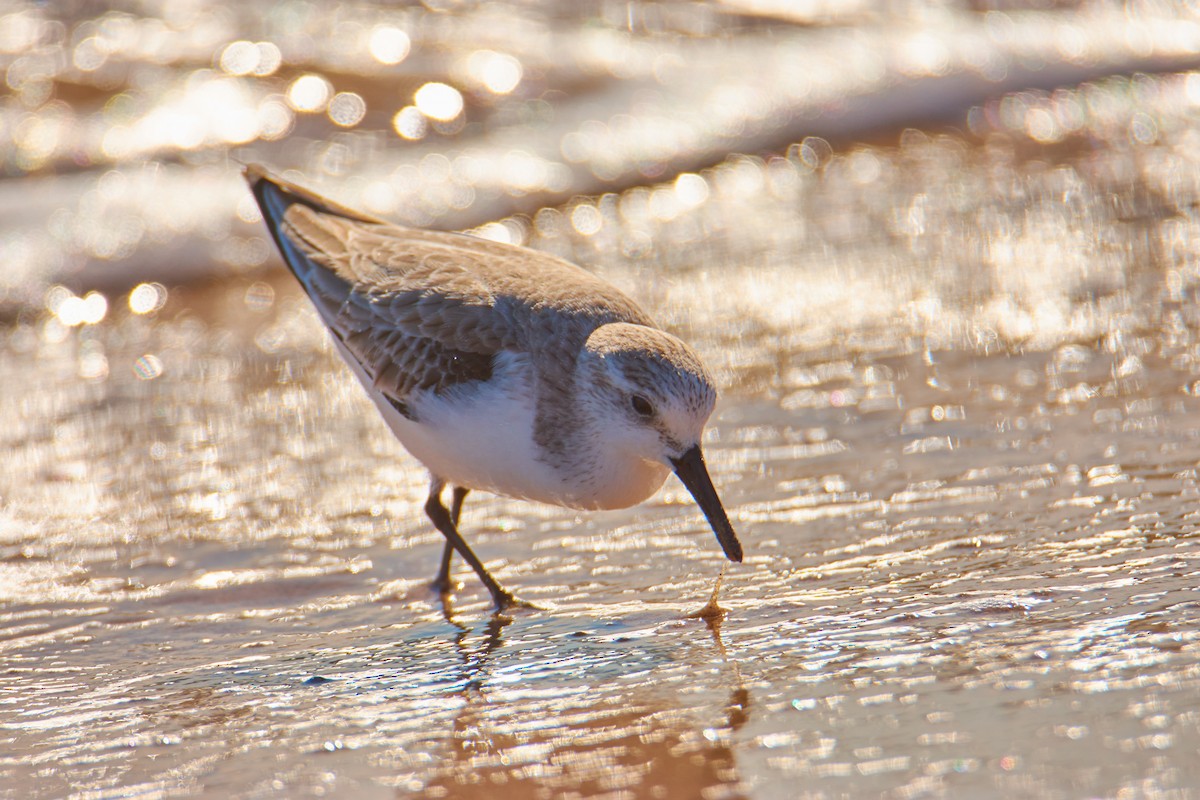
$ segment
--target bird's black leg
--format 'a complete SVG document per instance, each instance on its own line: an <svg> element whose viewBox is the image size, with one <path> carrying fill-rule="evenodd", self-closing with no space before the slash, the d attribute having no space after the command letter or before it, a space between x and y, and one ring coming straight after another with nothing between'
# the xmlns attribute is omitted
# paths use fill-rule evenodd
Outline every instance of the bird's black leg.
<svg viewBox="0 0 1200 800"><path fill-rule="evenodd" d="M497 582L459 534L454 520L441 499L441 492L445 482L435 478L431 486L430 494L425 506L426 513L435 526L445 537L448 543L463 557L476 573L490 593L499 612L519 603L515 597Z"/></svg>
<svg viewBox="0 0 1200 800"><path fill-rule="evenodd" d="M454 552L453 546L448 539L444 547L440 567L437 574L431 584L432 589L444 595L450 593L453 587L451 580L451 564ZM453 489L452 501L450 512L451 521L456 529L458 528L463 502L468 493L469 489L456 485Z"/></svg>

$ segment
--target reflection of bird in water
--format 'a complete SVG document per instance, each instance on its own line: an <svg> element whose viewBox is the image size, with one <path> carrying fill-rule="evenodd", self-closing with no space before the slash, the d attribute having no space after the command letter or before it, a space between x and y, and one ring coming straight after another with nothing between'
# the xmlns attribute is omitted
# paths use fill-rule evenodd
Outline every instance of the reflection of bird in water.
<svg viewBox="0 0 1200 800"><path fill-rule="evenodd" d="M463 235L408 229L385 224L345 209L250 166L246 175L276 244L333 335L334 343L400 441L432 474L425 512L447 541L434 587L449 592L452 553L457 550L487 587L499 611L517 602L491 575L458 532L458 514L469 490L477 489L579 509L624 508L647 499L673 470L698 502L729 560L742 561L742 550L708 474L699 441L717 398L711 377L690 346L662 330L629 298L592 274L550 255ZM454 485L450 511L440 498L447 484Z"/></svg>
<svg viewBox="0 0 1200 800"><path fill-rule="evenodd" d="M721 628L724 618L724 609L718 613L702 614L698 611L696 615L703 619L718 652L724 661L731 667L734 678L734 684L727 707L728 728L732 731L738 731L749 719L750 699L749 691L745 687L738 663L730 659L721 635ZM720 584L720 578L709 603L714 605Z"/></svg>
<svg viewBox="0 0 1200 800"><path fill-rule="evenodd" d="M589 648L563 645L587 640L569 636L531 658L518 628L523 624L506 615L493 615L484 626L456 624L454 644L459 654L461 679L454 681L450 694L461 700L444 741L445 750L424 787L429 796L457 798L513 798L605 795L617 784L636 797L699 797L721 789L719 796L740 797L736 746L731 735L711 736L707 727L697 728L695 714L639 679L596 684L584 677L591 672L586 659ZM716 730L732 735L748 722L750 700L735 663L729 661L721 636L721 620L715 617L704 620L718 652L732 667L736 682L724 707L725 720ZM704 656L705 647L691 649L695 655Z"/></svg>
<svg viewBox="0 0 1200 800"><path fill-rule="evenodd" d="M458 629L455 635L454 643L462 661L464 680L458 692L464 702L455 714L451 734L448 739L453 761L467 765L483 754L495 752L518 744L511 736L485 729L486 696L483 689L488 677L492 653L502 644L504 628L511 624L512 618L502 615L492 615L483 626L484 639L482 648L469 647L467 641L473 631L471 627L455 622L447 611L446 620Z"/></svg>
<svg viewBox="0 0 1200 800"><path fill-rule="evenodd" d="M485 624L483 629L484 637L483 648L474 654L465 642L473 629L450 620L458 630L455 636L455 645L459 652L463 662L466 679L463 689L464 694L478 691L485 684L491 654L499 647L503 639L502 635L504 628L511 624L512 619L501 615L493 615Z"/></svg>

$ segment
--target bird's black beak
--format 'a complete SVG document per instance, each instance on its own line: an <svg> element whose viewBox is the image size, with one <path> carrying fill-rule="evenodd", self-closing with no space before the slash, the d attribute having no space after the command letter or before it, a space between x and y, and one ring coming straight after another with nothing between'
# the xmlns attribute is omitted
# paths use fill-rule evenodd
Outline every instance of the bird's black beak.
<svg viewBox="0 0 1200 800"><path fill-rule="evenodd" d="M676 474L694 498L706 517L726 555L731 561L741 562L743 558L742 547L729 521L711 480L699 444L684 452L679 458L670 459Z"/></svg>

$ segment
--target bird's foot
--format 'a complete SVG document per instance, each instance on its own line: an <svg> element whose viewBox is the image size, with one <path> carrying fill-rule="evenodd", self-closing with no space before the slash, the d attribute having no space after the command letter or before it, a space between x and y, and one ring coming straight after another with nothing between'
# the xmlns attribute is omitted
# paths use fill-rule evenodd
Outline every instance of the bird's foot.
<svg viewBox="0 0 1200 800"><path fill-rule="evenodd" d="M446 577L437 577L428 584L430 590L435 593L443 597L453 594L462 585Z"/></svg>
<svg viewBox="0 0 1200 800"><path fill-rule="evenodd" d="M541 607L531 602L518 598L511 593L505 590L501 590L493 594L496 614L505 614L515 610L543 610Z"/></svg>

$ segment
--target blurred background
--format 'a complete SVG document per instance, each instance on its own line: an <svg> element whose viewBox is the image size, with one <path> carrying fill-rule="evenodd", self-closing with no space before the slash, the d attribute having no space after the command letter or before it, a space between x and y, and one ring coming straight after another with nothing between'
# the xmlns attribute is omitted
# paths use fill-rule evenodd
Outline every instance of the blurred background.
<svg viewBox="0 0 1200 800"><path fill-rule="evenodd" d="M537 797L1193 797L1200 782L1200 611L1196 497L1200 495L1200 8L1156 0L713 0L693 2L29 2L0 0L0 624L0 797L320 796ZM674 481L643 508L593 515L474 496L463 521L468 540L501 581L548 610L510 620L487 618L488 598L468 579L451 607L426 592L442 546L421 513L426 484L330 350L322 328L275 253L239 172L255 162L347 205L404 225L460 230L556 253L611 279L701 352L723 387L707 457L748 556L727 578L729 615L710 626L683 616L706 598L722 559L700 514Z"/></svg>
<svg viewBox="0 0 1200 800"><path fill-rule="evenodd" d="M240 163L260 162L374 214L412 225L460 229L482 226L482 235L521 243L556 238L554 220L564 215L571 231L589 238L614 225L646 235L710 200L734 153L804 173L844 159L857 186L889 181L886 159L852 156L855 142L895 143L905 127L951 129L968 142L1077 148L1117 132L1143 145L1160 139L1161 113L1184 114L1200 97L1200 85L1183 75L1150 77L1194 65L1199 32L1189 4L1017 2L677 2L323 4L305 2L4 3L0 34L7 89L0 112L4 269L0 295L7 317L43 308L48 284L58 282L76 292L97 289L113 302L144 277L171 283L251 272L273 258L237 176ZM660 189L645 203L642 192L619 195L633 188Z"/></svg>

